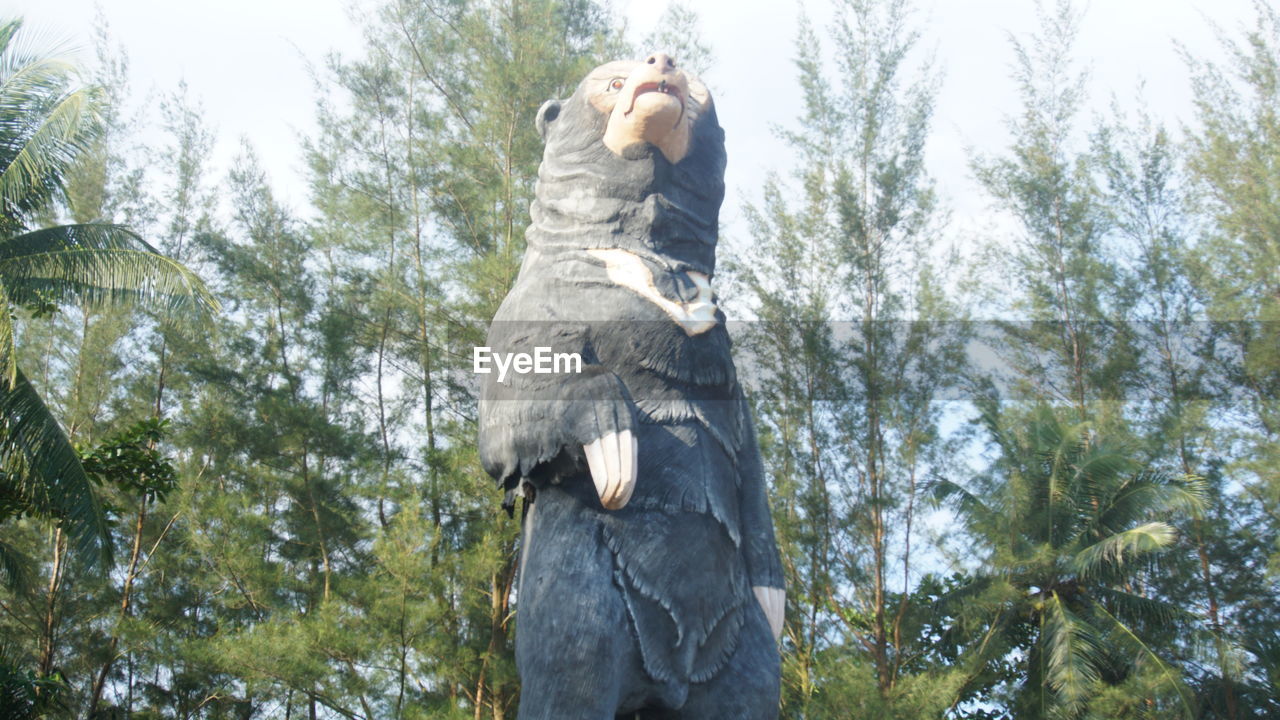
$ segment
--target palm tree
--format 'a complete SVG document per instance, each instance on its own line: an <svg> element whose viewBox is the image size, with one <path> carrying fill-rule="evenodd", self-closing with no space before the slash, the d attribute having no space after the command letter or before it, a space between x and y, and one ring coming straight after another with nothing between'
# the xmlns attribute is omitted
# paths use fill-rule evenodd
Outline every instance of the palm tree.
<svg viewBox="0 0 1280 720"><path fill-rule="evenodd" d="M0 520L27 515L55 521L84 562L110 564L111 544L104 514L77 454L58 423L17 364L14 342L14 315L19 310L47 310L70 300L94 307L132 299L177 310L213 310L218 306L201 281L184 266L160 254L130 229L109 223L41 226L40 218L50 215L64 194L64 182L77 157L93 145L100 127L95 110L96 89L76 82L74 68L66 62L34 51L21 35L21 20L0 23ZM23 574L20 556L0 539L0 575L13 584Z"/></svg>
<svg viewBox="0 0 1280 720"><path fill-rule="evenodd" d="M1142 572L1176 540L1169 520L1180 514L1200 512L1205 500L1200 480L1138 468L1123 448L1094 433L1088 424L1064 425L1049 408L1038 408L1016 429L1005 426L995 405L985 406L982 419L1000 454L974 492L950 482L940 483L938 495L951 501L970 533L988 553L981 571L950 600L953 607L967 602L973 611L965 621L980 629L975 665L992 677L992 668L1018 667L1019 682L1006 699L1015 717L1079 718L1097 697L1124 684L1160 696L1139 698L1148 706L1166 707L1159 716L1190 715L1190 698L1178 672L1150 647L1152 633L1187 626L1193 617L1175 604L1148 596L1142 590Z"/></svg>

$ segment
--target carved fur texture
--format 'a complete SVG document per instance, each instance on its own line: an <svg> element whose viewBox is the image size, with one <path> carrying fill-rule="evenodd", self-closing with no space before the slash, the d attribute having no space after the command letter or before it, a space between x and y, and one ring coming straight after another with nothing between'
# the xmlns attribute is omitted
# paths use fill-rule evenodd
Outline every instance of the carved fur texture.
<svg viewBox="0 0 1280 720"><path fill-rule="evenodd" d="M517 658L522 681L521 720L626 717L663 718L776 718L780 661L773 635L752 587L783 587L759 452L746 401L736 375L723 314L710 303L708 279L713 277L725 162L724 139L709 93L691 76L666 87L649 78L665 70L613 62L594 71L568 100L548 102L537 117L546 142L528 234L528 248L517 282L494 319L487 343L497 352L530 352L540 346L582 355L583 373L486 375L482 380L479 438L482 464L506 492L508 506L523 495L527 508L517 600ZM679 163L667 159L668 150L643 141L613 151L602 142L615 106L605 92L639 87L616 102L659 104L678 99L687 137ZM582 446L623 430L639 444L635 484L626 506L612 511L601 505ZM670 97L640 98L640 92L660 92Z"/></svg>

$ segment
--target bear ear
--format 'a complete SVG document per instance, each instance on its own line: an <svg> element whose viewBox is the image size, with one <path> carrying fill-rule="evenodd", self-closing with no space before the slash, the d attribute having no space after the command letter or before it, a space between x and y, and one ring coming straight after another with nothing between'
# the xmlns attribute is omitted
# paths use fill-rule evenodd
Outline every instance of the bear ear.
<svg viewBox="0 0 1280 720"><path fill-rule="evenodd" d="M548 124L557 119L561 109L562 101L553 99L543 103L537 113L535 123L539 135L545 140L547 135L548 128Z"/></svg>

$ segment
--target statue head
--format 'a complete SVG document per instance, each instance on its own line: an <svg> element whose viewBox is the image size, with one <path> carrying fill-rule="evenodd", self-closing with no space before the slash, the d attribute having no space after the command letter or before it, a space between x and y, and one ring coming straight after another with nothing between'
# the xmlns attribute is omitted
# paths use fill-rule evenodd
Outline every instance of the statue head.
<svg viewBox="0 0 1280 720"><path fill-rule="evenodd" d="M592 70L580 84L570 101L548 101L538 112L537 126L549 146L559 130L578 132L590 129L589 135L598 136L603 145L618 157L636 157L646 145L657 149L669 163L679 163L688 155L695 140L695 130L703 116L714 112L711 97L702 81L677 66L676 61L666 53L654 53L642 61L627 60L607 63ZM599 115L587 118L586 127L564 127L567 123L556 124L568 104L587 105Z"/></svg>
<svg viewBox="0 0 1280 720"><path fill-rule="evenodd" d="M627 148L639 143L650 143L658 148L669 162L677 163L687 154L698 110L709 104L710 99L704 86L676 67L674 59L663 53L655 53L641 63L617 62L603 66L587 77L589 102L599 110L609 115L603 139L604 145L616 154L622 155Z"/></svg>
<svg viewBox="0 0 1280 720"><path fill-rule="evenodd" d="M719 125L711 96L704 84L665 53L654 53L641 60L607 62L588 73L568 99L546 101L537 114L536 125L546 144L534 206L529 246L542 250L619 247L711 274L718 231L718 215L724 192L725 136Z"/></svg>

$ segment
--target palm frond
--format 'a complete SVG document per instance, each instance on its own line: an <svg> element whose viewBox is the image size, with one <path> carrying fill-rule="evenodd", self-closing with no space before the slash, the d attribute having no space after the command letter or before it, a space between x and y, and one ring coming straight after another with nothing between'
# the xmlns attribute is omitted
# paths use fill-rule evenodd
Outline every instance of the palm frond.
<svg viewBox="0 0 1280 720"><path fill-rule="evenodd" d="M50 100L62 96L75 72L75 66L68 60L59 56L59 52L51 52L46 48L35 48L33 33L22 31L23 24L21 20L10 20L0 26L0 107L9 110L31 110L49 106Z"/></svg>
<svg viewBox="0 0 1280 720"><path fill-rule="evenodd" d="M18 304L77 301L92 306L103 306L125 301L136 301L174 311L194 310L200 312L216 311L220 305L196 275L180 263L157 253L141 250L95 249L73 249L11 257L0 260L0 282L8 288L11 302Z"/></svg>
<svg viewBox="0 0 1280 720"><path fill-rule="evenodd" d="M1141 556L1164 549L1174 541L1177 532L1165 522L1153 521L1108 536L1082 549L1073 556L1070 561L1072 569L1083 578L1094 578L1103 573L1124 565L1127 560L1134 560Z"/></svg>
<svg viewBox="0 0 1280 720"><path fill-rule="evenodd" d="M1105 442L1099 443L1091 438L1073 462L1070 483L1076 495L1089 498L1092 505L1092 500L1111 493L1114 487L1120 484L1133 473L1134 467L1132 460L1120 449Z"/></svg>
<svg viewBox="0 0 1280 720"><path fill-rule="evenodd" d="M10 46L14 41L18 32L23 24L21 19L10 19L0 25L0 57L6 57L14 53L9 52ZM1 62L0 65L0 77L5 77L7 69Z"/></svg>
<svg viewBox="0 0 1280 720"><path fill-rule="evenodd" d="M1178 605L1154 598L1146 597L1108 587L1098 587L1091 590L1091 595L1107 607L1113 616L1129 624L1141 624L1159 627L1167 627L1178 621L1193 623L1199 618Z"/></svg>
<svg viewBox="0 0 1280 720"><path fill-rule="evenodd" d="M1064 425L1050 407L1042 405L1036 408L1027 427L1027 439L1029 446L1040 453L1046 462L1045 474L1053 473L1058 463L1071 456L1084 440L1082 428L1076 426Z"/></svg>
<svg viewBox="0 0 1280 720"><path fill-rule="evenodd" d="M65 60L51 57L43 57L21 50L10 52L0 51L0 107L6 111L13 112L49 106L51 97L55 98L63 94L69 79L75 72L73 65ZM11 23L2 29L6 31L13 28Z"/></svg>
<svg viewBox="0 0 1280 720"><path fill-rule="evenodd" d="M1072 612L1055 592L1046 600L1043 642L1043 651L1048 662L1045 680L1058 696L1059 700L1073 715L1083 709L1094 687L1099 680L1099 667L1102 656L1100 645L1095 629Z"/></svg>
<svg viewBox="0 0 1280 720"><path fill-rule="evenodd" d="M21 106L14 107L21 99L0 95L0 165L0 200L3 204L3 214L9 218L34 211L47 203L61 183L62 174L86 146L93 117L90 102L90 89L80 89L63 95L47 112L32 111Z"/></svg>
<svg viewBox="0 0 1280 720"><path fill-rule="evenodd" d="M975 610L979 614L985 614L990 610L1001 611L1013 604L1020 595L1019 591L1006 580L995 576L985 575L972 578L969 582L938 595L929 606L935 613L955 615Z"/></svg>
<svg viewBox="0 0 1280 720"><path fill-rule="evenodd" d="M76 453L63 430L26 377L19 368L12 383L0 383L0 456L8 467L21 467L23 472L11 475L6 490L20 495L18 505L30 508L34 514L62 522L76 553L88 564L110 564L112 552L109 530L104 512Z"/></svg>
<svg viewBox="0 0 1280 720"><path fill-rule="evenodd" d="M25 23L20 17L0 22L0 85L7 83L8 79L16 73L29 67L46 63L61 65L63 75L74 71L70 61L58 58L66 55L62 47L63 43L49 43L37 33L22 29Z"/></svg>
<svg viewBox="0 0 1280 720"><path fill-rule="evenodd" d="M1126 526L1144 517L1157 516L1169 513L1185 513L1193 517L1200 516L1207 504L1207 492L1203 478L1187 475L1173 475L1156 471L1146 471L1130 476L1108 496L1102 498L1104 509L1097 521L1100 530L1107 532Z"/></svg>
<svg viewBox="0 0 1280 720"><path fill-rule="evenodd" d="M16 547L0 539L0 585L12 590L28 587L33 576L33 569L34 565L29 557L23 553Z"/></svg>
<svg viewBox="0 0 1280 720"><path fill-rule="evenodd" d="M72 250L139 250L158 254L160 252L126 226L106 223L74 224L45 228L7 238L0 238L0 261L14 257Z"/></svg>
<svg viewBox="0 0 1280 720"><path fill-rule="evenodd" d="M1146 642L1128 625L1113 614L1100 602L1093 598L1086 598L1090 603L1096 617L1108 625L1113 634L1119 639L1120 643L1130 648L1139 658L1152 663L1156 669L1158 675L1179 697L1185 713L1184 717L1189 720L1195 716L1192 706L1193 697L1189 689L1182 683L1179 672L1156 654Z"/></svg>
<svg viewBox="0 0 1280 720"><path fill-rule="evenodd" d="M997 521L999 516L981 499L962 486L950 480L942 479L933 484L933 497L940 502L947 502L954 506L958 512L965 516L973 523L980 524L986 527L997 527L992 524Z"/></svg>

